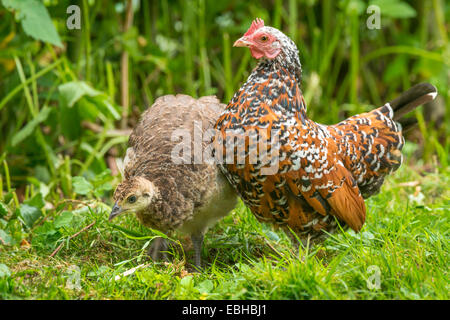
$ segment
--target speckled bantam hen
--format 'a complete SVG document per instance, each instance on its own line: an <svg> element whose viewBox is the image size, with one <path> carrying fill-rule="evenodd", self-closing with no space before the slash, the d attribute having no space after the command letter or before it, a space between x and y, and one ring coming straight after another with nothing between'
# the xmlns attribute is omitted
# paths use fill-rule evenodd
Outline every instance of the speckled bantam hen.
<svg viewBox="0 0 450 320"><path fill-rule="evenodd" d="M416 85L391 102L369 112L351 117L335 125L322 125L307 118L305 101L300 90L301 68L297 46L285 35L275 28L264 26L262 19L256 19L246 33L233 44L238 47L248 47L253 57L259 59L259 63L247 80L234 96L217 122L216 127L220 132L216 138L216 159L222 159L221 168L244 202L259 220L274 223L289 232L290 227L303 242L316 242L326 235L325 231L331 233L336 230L338 220L344 227L348 226L357 232L362 228L366 217L365 199L379 192L386 176L399 168L402 162L401 150L404 144L400 122L402 116L418 106L434 99L437 94L436 87L426 83ZM251 162L252 142L266 143L269 156ZM267 175L261 170L273 168L267 161L277 159L276 171ZM235 146L226 144L237 138ZM258 147L257 154L264 150ZM225 157L227 150L231 157ZM271 141L279 142L271 145Z"/></svg>
<svg viewBox="0 0 450 320"><path fill-rule="evenodd" d="M237 199L235 192L217 167L213 162L194 164L194 135L199 135L201 150L196 150L202 152L209 146L202 140L202 136L208 129L212 130L215 122L225 107L215 96L208 96L196 99L186 95L167 95L157 99L153 105L142 114L140 121L134 129L129 139L129 145L124 161L124 179L117 187L114 194L115 204L109 218L110 220L124 212L135 212L141 223L148 227L168 233L176 230L191 236L195 252L195 266L200 267L203 236L207 229L233 209ZM158 258L160 252L166 249L167 244L160 237L151 249L151 254L154 259ZM180 146L181 134L189 135L189 140L185 143L186 153L173 152Z"/></svg>

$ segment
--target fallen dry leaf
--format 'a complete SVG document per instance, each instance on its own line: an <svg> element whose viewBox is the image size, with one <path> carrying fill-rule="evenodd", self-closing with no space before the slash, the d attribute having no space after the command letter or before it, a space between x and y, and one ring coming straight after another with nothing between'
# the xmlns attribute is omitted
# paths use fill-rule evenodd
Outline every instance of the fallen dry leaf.
<svg viewBox="0 0 450 320"><path fill-rule="evenodd" d="M418 181L408 181L410 182L406 182L400 183L397 185L400 187L415 187L419 185L421 183Z"/></svg>
<svg viewBox="0 0 450 320"><path fill-rule="evenodd" d="M27 250L31 248L31 244L25 239L22 239L20 245L21 248Z"/></svg>

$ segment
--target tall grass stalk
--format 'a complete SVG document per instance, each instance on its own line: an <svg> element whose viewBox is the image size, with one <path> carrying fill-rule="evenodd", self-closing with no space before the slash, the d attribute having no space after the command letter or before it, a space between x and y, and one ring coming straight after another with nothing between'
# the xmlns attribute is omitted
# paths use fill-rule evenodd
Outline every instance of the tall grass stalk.
<svg viewBox="0 0 450 320"><path fill-rule="evenodd" d="M356 12L352 11L350 18L351 28L351 47L350 70L350 101L353 105L357 103L358 86L359 66L359 58L360 54L359 43L359 18Z"/></svg>
<svg viewBox="0 0 450 320"><path fill-rule="evenodd" d="M84 58L85 62L85 77L86 81L90 81L91 79L91 68L90 64L91 50L91 34L90 30L89 11L89 7L88 0L83 0L82 2L83 14L83 20L84 24L82 29L83 31L84 38L85 56Z"/></svg>
<svg viewBox="0 0 450 320"><path fill-rule="evenodd" d="M283 1L281 0L275 0L273 13L272 22L273 26L278 29L282 28L281 27L281 23L283 6Z"/></svg>
<svg viewBox="0 0 450 320"><path fill-rule="evenodd" d="M450 67L450 61L444 60L441 54L436 52L427 51L427 50L415 47L399 45L397 46L389 46L377 49L372 51L361 58L361 64L365 64L372 60L377 59L385 55L396 54L406 54L411 56L415 56L443 63Z"/></svg>
<svg viewBox="0 0 450 320"><path fill-rule="evenodd" d="M297 4L297 0L289 0L288 3L289 10L288 19L289 35L291 39L295 42L297 42L297 31L298 25Z"/></svg>
<svg viewBox="0 0 450 320"><path fill-rule="evenodd" d="M142 1L142 11L144 19L143 18L144 28L144 32L147 40L152 38L152 33L150 12L150 1ZM168 26L168 24L165 25Z"/></svg>
<svg viewBox="0 0 450 320"><path fill-rule="evenodd" d="M29 111L33 119L36 118L37 114L36 108L33 104L33 101L28 86L24 83L28 83L26 77L24 73L22 65L20 61L17 57L14 57L19 77L23 85L24 84L23 88ZM41 147L47 161L47 164L52 174L56 173L55 172L55 167L53 163L53 160L50 154L51 151L44 138L41 131L39 125L36 129L36 141Z"/></svg>
<svg viewBox="0 0 450 320"><path fill-rule="evenodd" d="M225 81L225 100L226 102L230 101L233 95L234 90L232 74L232 69L230 49L231 46L229 33L224 32L222 38L223 36L223 49L224 47L223 54L223 65Z"/></svg>
<svg viewBox="0 0 450 320"><path fill-rule="evenodd" d="M440 0L432 0L433 5L434 13L436 20L435 19L438 28L441 39L444 41L444 45L448 43L448 32L446 29L445 23L444 16L445 9Z"/></svg>
<svg viewBox="0 0 450 320"><path fill-rule="evenodd" d="M36 112L39 112L39 104L38 89L37 82L35 77L36 69L34 64L29 53L28 52L26 56L26 60L28 67L29 67L32 79L31 86L32 90L33 100L34 107Z"/></svg>
<svg viewBox="0 0 450 320"><path fill-rule="evenodd" d="M31 83L38 78L42 76L52 70L56 67L61 63L63 62L63 58L61 58L56 61L35 74L35 75L27 79L8 93L0 102L0 110L18 93L26 87L24 86L26 86Z"/></svg>
<svg viewBox="0 0 450 320"><path fill-rule="evenodd" d="M25 85L26 81L26 79L21 62L20 62L19 58L15 57L14 58L14 62L15 60L17 70L21 81L24 86L23 88L28 108L29 111L33 119L37 116L37 112L33 103L33 99L32 99L30 91L28 87L28 85ZM32 84L34 80L32 80L31 82Z"/></svg>
<svg viewBox="0 0 450 320"><path fill-rule="evenodd" d="M188 8L193 3L184 2L183 19L183 46L185 59L184 60L185 64L185 68L184 72L185 76L185 82L187 94L191 95L196 96L196 91L194 83L194 67L193 63L195 52L192 41L191 34L193 34L194 30L192 30L193 22L193 12Z"/></svg>
<svg viewBox="0 0 450 320"><path fill-rule="evenodd" d="M3 160L3 167L6 181L7 191L10 192L11 192L11 181L10 177L9 168L6 160Z"/></svg>
<svg viewBox="0 0 450 320"><path fill-rule="evenodd" d="M206 43L207 39L207 29L205 21L205 0L198 0L198 32L199 36L198 39L199 45L201 66L202 72L203 88L204 86L202 95L206 95L211 93L211 81L210 66L208 56L208 51Z"/></svg>

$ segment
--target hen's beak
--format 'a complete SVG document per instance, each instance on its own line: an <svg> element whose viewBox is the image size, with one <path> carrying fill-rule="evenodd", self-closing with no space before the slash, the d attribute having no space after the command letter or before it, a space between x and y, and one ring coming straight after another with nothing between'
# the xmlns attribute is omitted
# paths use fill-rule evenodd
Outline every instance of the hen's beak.
<svg viewBox="0 0 450 320"><path fill-rule="evenodd" d="M242 37L236 41L235 42L233 45L233 47L248 47L252 44L251 43L247 38L247 37L244 36Z"/></svg>
<svg viewBox="0 0 450 320"><path fill-rule="evenodd" d="M109 221L110 221L124 211L123 210L118 204L118 201L116 201L113 207L109 217Z"/></svg>

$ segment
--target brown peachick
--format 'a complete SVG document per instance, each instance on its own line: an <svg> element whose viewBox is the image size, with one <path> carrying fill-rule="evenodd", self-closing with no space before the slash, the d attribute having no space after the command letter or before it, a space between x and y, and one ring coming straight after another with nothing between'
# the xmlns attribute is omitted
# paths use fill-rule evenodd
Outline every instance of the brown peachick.
<svg viewBox="0 0 450 320"><path fill-rule="evenodd" d="M167 95L157 99L153 105L143 113L139 122L130 136L129 144L124 161L124 179L117 187L114 194L115 204L109 218L110 220L125 212L135 212L138 219L143 225L169 234L175 231L190 235L195 252L195 265L200 268L203 237L208 228L231 211L237 202L235 192L213 162L208 163L194 158L195 153L197 157L207 152L208 140L202 137L207 130L212 128L225 106L215 96L208 96L196 99L186 95ZM152 247L150 251L152 258L157 259L168 244L160 238ZM188 143L180 144L181 137L188 138ZM177 152L181 148L185 152Z"/></svg>

